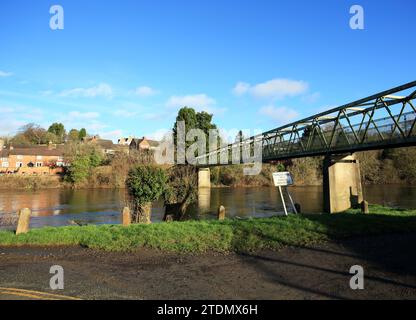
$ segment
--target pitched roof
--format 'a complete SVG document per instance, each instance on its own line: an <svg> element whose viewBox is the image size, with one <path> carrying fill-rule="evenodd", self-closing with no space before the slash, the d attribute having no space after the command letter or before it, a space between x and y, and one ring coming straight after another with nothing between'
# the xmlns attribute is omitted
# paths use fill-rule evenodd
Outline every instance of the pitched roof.
<svg viewBox="0 0 416 320"><path fill-rule="evenodd" d="M1 150L0 155L1 153L1 157L8 157L11 155L19 155L40 156L63 156L64 152L63 148L60 146L56 147L58 148L52 149L48 148L48 146L33 146L29 147L20 147L11 149L5 149Z"/></svg>
<svg viewBox="0 0 416 320"><path fill-rule="evenodd" d="M9 157L9 150L7 149L1 149L0 152L0 158L5 158Z"/></svg>
<svg viewBox="0 0 416 320"><path fill-rule="evenodd" d="M159 146L160 142L155 140L151 140L146 138L135 138L131 140L133 141L138 145L145 140L149 143L150 146L155 147Z"/></svg>
<svg viewBox="0 0 416 320"><path fill-rule="evenodd" d="M109 149L114 148L114 144L113 144L112 140L97 139L95 142L96 143L100 146L105 149Z"/></svg>

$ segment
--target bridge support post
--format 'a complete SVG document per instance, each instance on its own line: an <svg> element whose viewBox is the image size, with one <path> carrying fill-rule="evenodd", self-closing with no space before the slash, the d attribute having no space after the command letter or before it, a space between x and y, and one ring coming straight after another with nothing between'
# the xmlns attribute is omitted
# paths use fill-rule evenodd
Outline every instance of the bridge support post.
<svg viewBox="0 0 416 320"><path fill-rule="evenodd" d="M352 155L330 155L325 157L323 165L323 197L324 211L328 213L337 213L342 212L352 207L358 207L363 200L363 196L359 162L355 157L353 153Z"/></svg>
<svg viewBox="0 0 416 320"><path fill-rule="evenodd" d="M200 168L198 171L198 188L209 188L211 187L210 178L210 169L208 168Z"/></svg>

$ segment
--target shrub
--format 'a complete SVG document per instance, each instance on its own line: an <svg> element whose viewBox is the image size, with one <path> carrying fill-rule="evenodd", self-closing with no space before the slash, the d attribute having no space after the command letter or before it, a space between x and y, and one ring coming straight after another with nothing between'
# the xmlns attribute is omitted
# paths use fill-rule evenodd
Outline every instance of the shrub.
<svg viewBox="0 0 416 320"><path fill-rule="evenodd" d="M71 143L66 146L65 157L69 160L70 165L66 172L66 180L74 184L84 183L91 174L91 169L98 167L102 163L103 159L103 155L102 150L98 146L86 144L79 144Z"/></svg>
<svg viewBox="0 0 416 320"><path fill-rule="evenodd" d="M167 178L165 172L161 169L154 166L138 166L131 169L126 180L126 187L129 196L133 214L133 218L136 223L150 223L150 216L151 202L152 202L160 198L166 189L166 182Z"/></svg>
<svg viewBox="0 0 416 320"><path fill-rule="evenodd" d="M81 183L85 181L88 178L90 170L91 163L90 161L90 157L86 155L83 156L79 156L75 157L71 163L71 164L66 173L66 180L74 184Z"/></svg>

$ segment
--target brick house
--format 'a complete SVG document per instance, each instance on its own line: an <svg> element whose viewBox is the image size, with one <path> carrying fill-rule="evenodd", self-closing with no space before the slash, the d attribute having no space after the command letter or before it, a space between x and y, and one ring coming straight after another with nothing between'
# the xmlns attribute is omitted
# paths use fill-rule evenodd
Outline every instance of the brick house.
<svg viewBox="0 0 416 320"><path fill-rule="evenodd" d="M0 173L28 174L28 175L33 174L57 174L63 172L63 166L65 165L63 147L61 146L48 145L48 146L12 147L4 148L0 149Z"/></svg>
<svg viewBox="0 0 416 320"><path fill-rule="evenodd" d="M146 137L142 137L144 138L136 139L137 138L132 139L132 140L129 147L131 151L132 150L136 150L140 151L149 150L153 151L154 150L159 146L159 142L154 140L147 139Z"/></svg>
<svg viewBox="0 0 416 320"><path fill-rule="evenodd" d="M88 137L83 139L84 144L85 143L89 143L98 145L102 149L104 154L113 154L117 151L119 150L119 146L114 144L111 140L102 139L97 136L91 136L93 137Z"/></svg>

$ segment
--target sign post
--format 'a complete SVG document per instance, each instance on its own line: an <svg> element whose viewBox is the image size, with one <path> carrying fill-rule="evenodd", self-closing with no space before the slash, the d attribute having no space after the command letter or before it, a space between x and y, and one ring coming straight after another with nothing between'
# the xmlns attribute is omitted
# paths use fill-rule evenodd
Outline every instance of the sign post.
<svg viewBox="0 0 416 320"><path fill-rule="evenodd" d="M297 211L292 198L287 187L288 186L293 185L293 180L291 175L290 172L275 172L272 174L273 178L274 185L278 187L283 206L285 213L286 217L288 214L283 194L282 190L282 186L286 187L286 190L292 206L295 213L297 213Z"/></svg>

